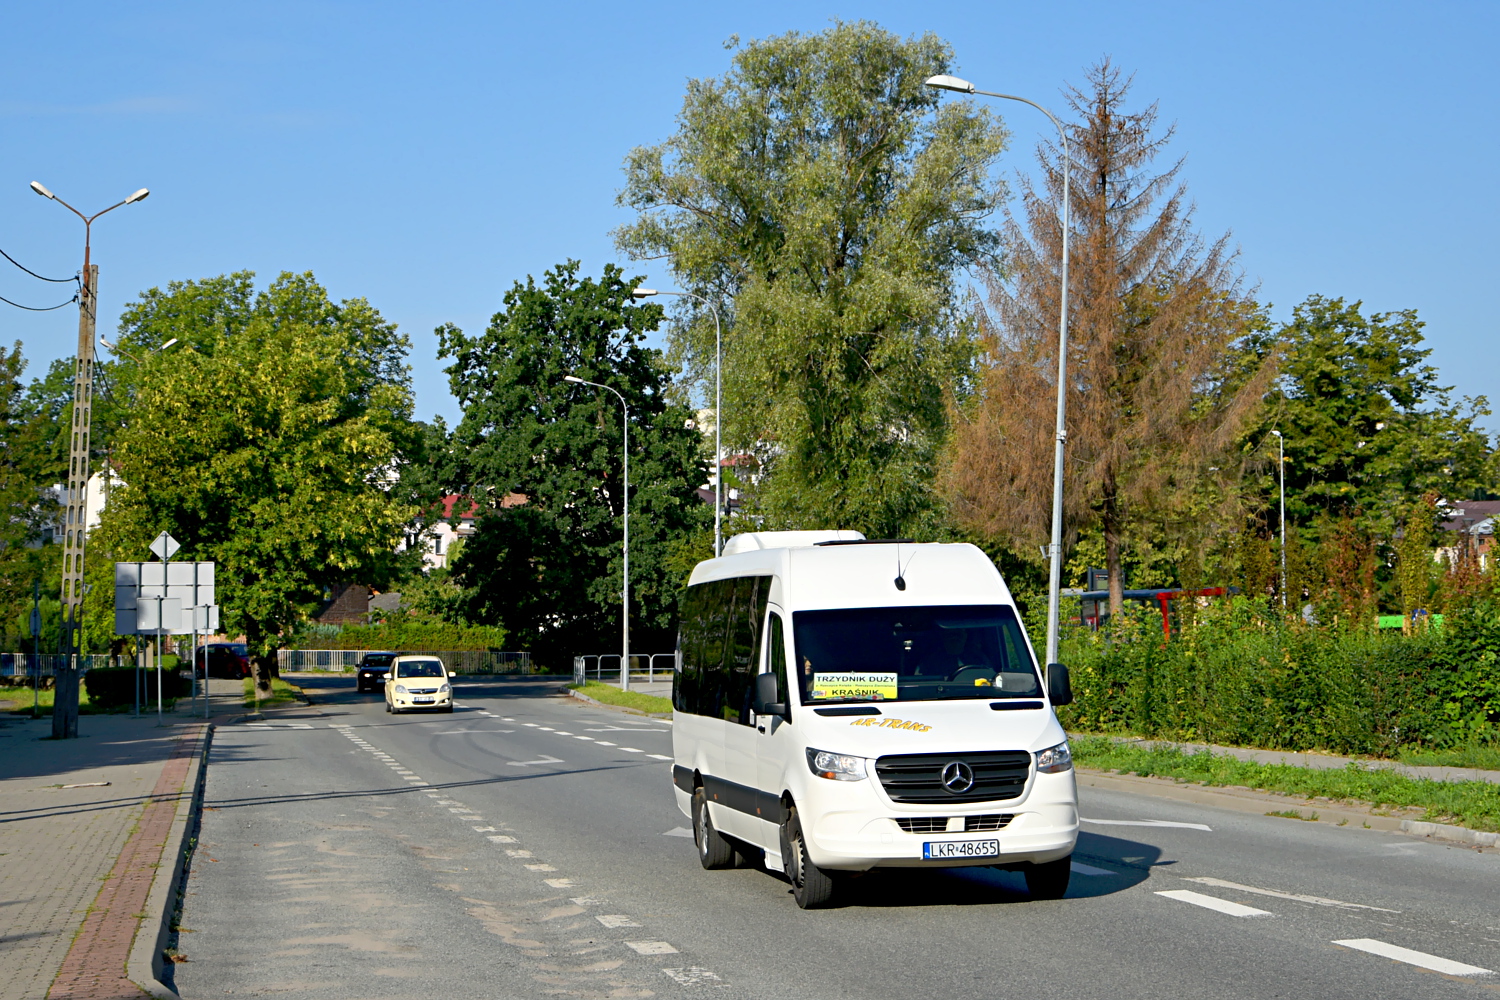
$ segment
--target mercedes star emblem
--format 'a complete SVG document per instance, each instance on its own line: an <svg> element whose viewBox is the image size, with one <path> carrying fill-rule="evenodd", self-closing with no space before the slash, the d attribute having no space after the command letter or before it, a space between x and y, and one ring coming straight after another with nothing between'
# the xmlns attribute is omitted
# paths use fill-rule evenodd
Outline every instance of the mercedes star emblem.
<svg viewBox="0 0 1500 1000"><path fill-rule="evenodd" d="M963 794L972 788L974 784L974 776L971 766L961 761L951 761L942 769L941 776L943 787L955 794Z"/></svg>

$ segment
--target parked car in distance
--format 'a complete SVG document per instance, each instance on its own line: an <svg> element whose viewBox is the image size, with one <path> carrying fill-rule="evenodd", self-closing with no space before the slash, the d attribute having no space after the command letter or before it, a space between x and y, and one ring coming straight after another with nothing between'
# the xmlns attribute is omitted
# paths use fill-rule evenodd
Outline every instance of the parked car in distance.
<svg viewBox="0 0 1500 1000"><path fill-rule="evenodd" d="M394 657L385 684L386 712L397 714L414 709L430 709L452 713L453 709L451 679L441 660L435 657L414 655Z"/></svg>
<svg viewBox="0 0 1500 1000"><path fill-rule="evenodd" d="M195 657L195 670L202 671L206 668L206 676L218 678L238 679L250 676L251 672L247 645L243 643L209 643L198 647Z"/></svg>
<svg viewBox="0 0 1500 1000"><path fill-rule="evenodd" d="M383 686L392 661L398 656L396 652L367 652L360 660L356 669L358 692L375 691Z"/></svg>

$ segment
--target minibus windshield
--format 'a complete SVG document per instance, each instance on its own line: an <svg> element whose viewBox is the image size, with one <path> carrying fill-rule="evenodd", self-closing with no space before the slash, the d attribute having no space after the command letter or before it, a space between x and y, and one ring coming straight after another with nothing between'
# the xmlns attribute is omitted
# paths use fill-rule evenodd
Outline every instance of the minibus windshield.
<svg viewBox="0 0 1500 1000"><path fill-rule="evenodd" d="M1024 698L1041 697L1042 690L1015 611L1004 605L973 605L797 611L793 616L796 670L803 703Z"/></svg>

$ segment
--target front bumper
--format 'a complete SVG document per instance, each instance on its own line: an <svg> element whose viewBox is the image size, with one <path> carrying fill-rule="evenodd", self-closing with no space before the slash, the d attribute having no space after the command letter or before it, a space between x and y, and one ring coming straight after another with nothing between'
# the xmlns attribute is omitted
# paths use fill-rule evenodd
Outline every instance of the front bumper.
<svg viewBox="0 0 1500 1000"><path fill-rule="evenodd" d="M811 861L824 869L865 870L876 867L963 867L1047 862L1070 855L1075 847L1079 829L1075 775L1071 770L1060 774L1034 775L1025 794L1014 800L945 807L893 804L869 782L823 782L832 788L810 788L806 803L798 803ZM1013 817L998 831L907 833L896 823L897 817L966 817L1006 814ZM923 843L960 840L996 840L999 848L999 855L931 860L923 859Z"/></svg>
<svg viewBox="0 0 1500 1000"><path fill-rule="evenodd" d="M402 709L433 709L450 707L452 703L452 697L451 692L447 694L436 694L427 696L392 694L394 708ZM417 701L416 698L431 698L432 700Z"/></svg>

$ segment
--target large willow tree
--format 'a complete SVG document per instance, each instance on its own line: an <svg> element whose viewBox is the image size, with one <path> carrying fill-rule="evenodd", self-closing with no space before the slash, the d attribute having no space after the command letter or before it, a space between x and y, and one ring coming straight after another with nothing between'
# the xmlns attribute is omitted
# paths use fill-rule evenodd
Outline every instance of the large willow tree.
<svg viewBox="0 0 1500 1000"><path fill-rule="evenodd" d="M1050 142L1039 148L1044 188L1024 187L1020 216L1010 215L1005 229L1009 270L993 279L986 369L976 404L966 412L954 435L948 482L960 519L1027 552L1047 539L1051 512L1061 250L1060 208L1064 170L1070 170L1072 196L1065 524L1070 529L1102 527L1113 612L1122 608L1122 553L1132 525L1177 517L1202 522L1206 499L1231 495L1229 460L1245 422L1257 411L1272 372L1273 351L1248 367L1234 346L1266 324L1261 310L1241 293L1228 236L1207 243L1196 233L1178 162L1157 173L1151 166L1172 138L1172 129L1158 130L1156 105L1132 113L1124 109L1130 84L1107 61L1090 70L1086 87L1067 92L1075 123L1067 125L1072 163Z"/></svg>
<svg viewBox="0 0 1500 1000"><path fill-rule="evenodd" d="M768 523L793 527L848 527L881 536L928 532L936 505L931 473L948 428L947 395L970 368L974 341L960 315L956 273L979 262L995 262L999 237L982 222L997 207L1000 191L989 170L1004 146L1005 132L981 107L940 103L924 79L953 69L950 46L931 34L904 40L867 22L853 22L813 35L792 33L743 45L723 78L691 80L674 136L629 154L621 203L639 211L639 218L616 233L619 246L636 258L667 258L680 286L714 301L726 319L724 431L735 448L756 451L767 464L753 501ZM673 336L676 354L700 389L713 386L714 325L707 313L688 309Z"/></svg>

